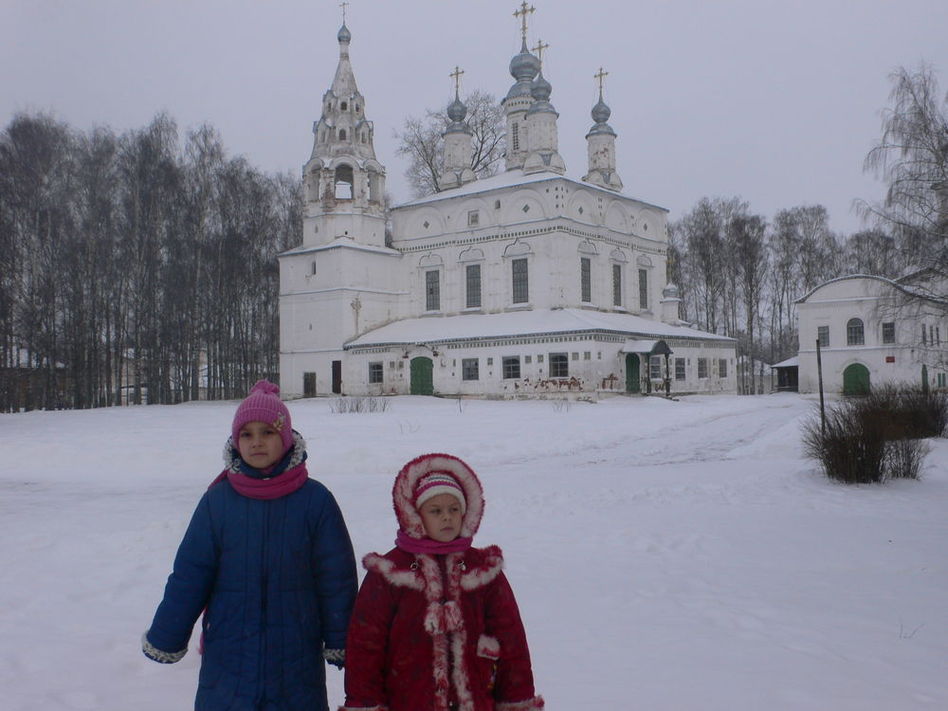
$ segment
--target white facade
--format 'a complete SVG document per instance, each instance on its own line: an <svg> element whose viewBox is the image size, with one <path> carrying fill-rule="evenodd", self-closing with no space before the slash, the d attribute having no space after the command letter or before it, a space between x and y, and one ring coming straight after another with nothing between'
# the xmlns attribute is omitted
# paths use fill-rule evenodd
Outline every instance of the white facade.
<svg viewBox="0 0 948 711"><path fill-rule="evenodd" d="M841 393L867 379L869 387L885 383L904 383L921 386L923 374L931 388L945 388L948 363L948 323L944 306L937 308L935 302L909 298L912 293L919 293L924 274L913 279L896 281L876 276L854 275L831 280L819 286L797 302L800 346L799 355L799 392L817 392L819 388L816 341L821 338L820 354L824 392ZM946 293L935 289L927 293Z"/></svg>
<svg viewBox="0 0 948 711"><path fill-rule="evenodd" d="M615 170L614 133L605 121L610 114L600 98L589 138L596 142L585 182L567 177L558 150L555 109L549 102L551 86L539 73L539 62L523 48L510 64L516 82L505 100L509 124L516 123L521 142L508 158L508 171L480 181L458 164L471 135L462 129L463 106L451 105L445 172L457 187L393 208L387 230L380 198L386 171L374 158L371 123L364 118L365 102L356 87L347 53L351 35L345 26L339 33L340 59L333 85L323 99L323 115L314 127L314 153L304 169L306 203L302 246L281 255L281 391L288 397L330 394L435 393L453 395L512 395L560 392L649 391L669 381L671 392L735 392L735 341L692 329L678 319L677 288L666 283L667 210L618 193L621 183Z"/></svg>

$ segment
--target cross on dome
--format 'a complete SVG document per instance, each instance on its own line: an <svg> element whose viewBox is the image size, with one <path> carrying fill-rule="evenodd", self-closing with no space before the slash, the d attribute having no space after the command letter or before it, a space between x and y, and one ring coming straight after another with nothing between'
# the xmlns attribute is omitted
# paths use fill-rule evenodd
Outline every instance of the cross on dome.
<svg viewBox="0 0 948 711"><path fill-rule="evenodd" d="M346 10L348 6L351 3L344 1L339 4L342 9L342 14L343 24L345 24L346 20Z"/></svg>
<svg viewBox="0 0 948 711"><path fill-rule="evenodd" d="M520 6L520 9L514 12L513 15L521 20L521 30L523 42L526 43L527 27L527 16L535 11L535 7L531 6L524 0L523 0Z"/></svg>
<svg viewBox="0 0 948 711"><path fill-rule="evenodd" d="M460 78L465 72L456 65L455 69L449 76L455 80L456 99L459 97L459 92Z"/></svg>
<svg viewBox="0 0 948 711"><path fill-rule="evenodd" d="M542 39L538 39L538 44L530 51L536 52L538 58L540 62L542 69L542 54L544 50L549 48L551 46L547 43L543 43Z"/></svg>
<svg viewBox="0 0 948 711"><path fill-rule="evenodd" d="M599 94L600 100L602 99L603 89L603 81L606 76L608 76L609 72L604 71L602 67L600 67L598 73L593 76L598 80L599 88Z"/></svg>

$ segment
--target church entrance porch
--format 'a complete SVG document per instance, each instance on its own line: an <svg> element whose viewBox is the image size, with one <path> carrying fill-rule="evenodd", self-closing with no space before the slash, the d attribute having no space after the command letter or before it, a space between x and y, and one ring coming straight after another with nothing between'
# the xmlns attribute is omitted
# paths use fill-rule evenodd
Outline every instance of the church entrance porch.
<svg viewBox="0 0 948 711"><path fill-rule="evenodd" d="M410 394L415 395L431 395L434 393L433 384L433 363L431 359L426 357L417 357L410 360Z"/></svg>

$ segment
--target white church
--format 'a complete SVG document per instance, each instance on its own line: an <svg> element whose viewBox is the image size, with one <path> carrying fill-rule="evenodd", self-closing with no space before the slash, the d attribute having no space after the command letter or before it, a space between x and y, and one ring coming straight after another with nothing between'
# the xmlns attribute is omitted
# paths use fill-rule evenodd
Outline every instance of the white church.
<svg viewBox="0 0 948 711"><path fill-rule="evenodd" d="M587 134L588 160L582 178L571 178L558 151L557 112L550 102L551 86L541 72L540 59L527 49L525 14L521 49L509 63L514 82L502 102L506 115L505 171L481 180L470 169L473 136L465 121L467 109L455 95L444 132L443 191L384 211L385 167L375 158L373 129L348 56L352 35L344 23L338 34L339 60L331 86L323 96L321 117L314 123L314 150L303 168L304 212L302 245L280 255L280 384L283 396L422 394L454 396L530 397L558 393L591 398L607 392L735 393L735 340L693 329L679 319L678 288L666 282L667 210L624 194L616 167L615 132L608 123L611 111L599 95Z"/></svg>

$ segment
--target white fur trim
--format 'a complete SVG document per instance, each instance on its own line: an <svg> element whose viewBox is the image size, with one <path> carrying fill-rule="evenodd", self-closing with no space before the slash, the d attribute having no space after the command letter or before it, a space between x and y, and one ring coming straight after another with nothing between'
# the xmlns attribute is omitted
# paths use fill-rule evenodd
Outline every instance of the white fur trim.
<svg viewBox="0 0 948 711"><path fill-rule="evenodd" d="M482 634L478 640L476 651L477 656L493 660L500 659L500 644L498 639L494 637Z"/></svg>
<svg viewBox="0 0 948 711"><path fill-rule="evenodd" d="M538 695L533 698L517 702L500 702L496 703L496 711L540 711L545 708L545 703L542 697Z"/></svg>
<svg viewBox="0 0 948 711"><path fill-rule="evenodd" d="M366 555L363 559L363 565L366 570L380 574L383 578L393 586L407 588L422 591L425 587L424 581L418 571L412 570L397 570L394 562L376 553Z"/></svg>
<svg viewBox="0 0 948 711"><path fill-rule="evenodd" d="M495 546L491 546L485 550L485 559L483 564L466 572L460 579L460 587L466 591L471 591L485 586L492 582L503 571L504 563L501 550Z"/></svg>
<svg viewBox="0 0 948 711"><path fill-rule="evenodd" d="M145 655L154 661L165 664L170 664L178 662L186 655L188 648L186 647L182 650L173 653L164 651L159 649L150 643L147 638L147 630L142 636L142 650Z"/></svg>

